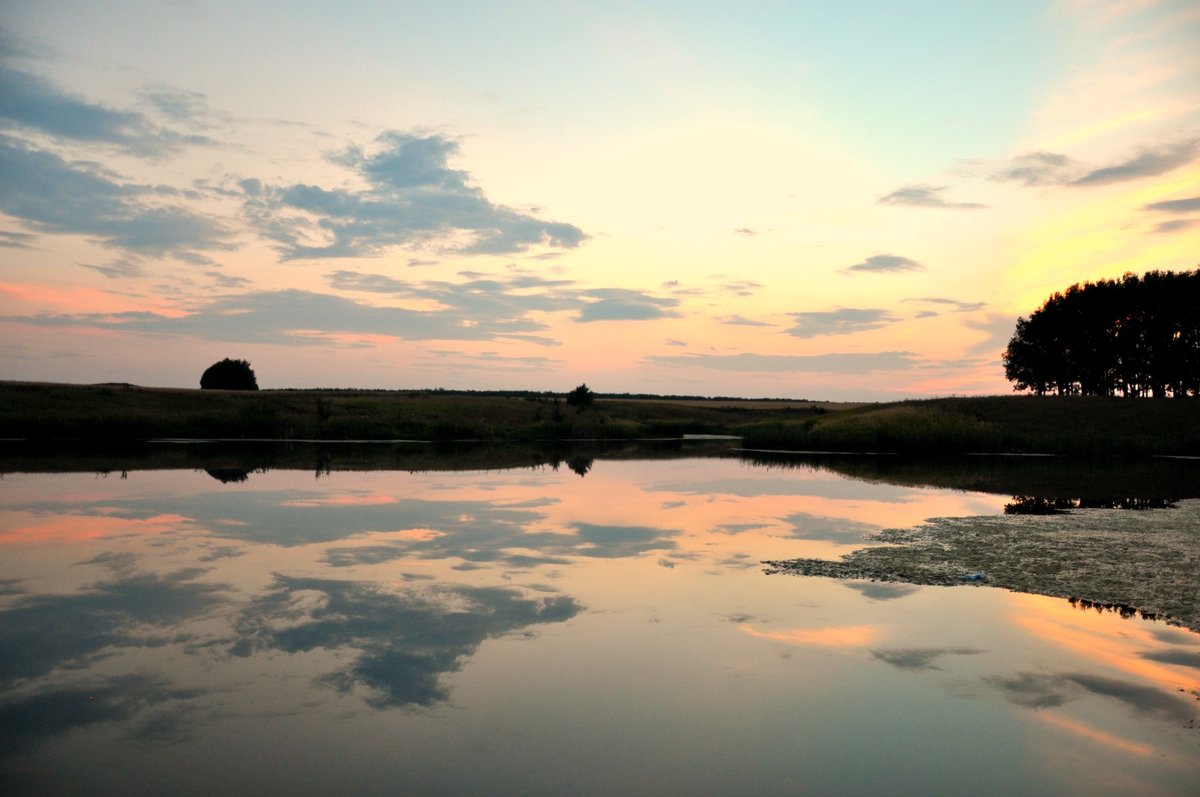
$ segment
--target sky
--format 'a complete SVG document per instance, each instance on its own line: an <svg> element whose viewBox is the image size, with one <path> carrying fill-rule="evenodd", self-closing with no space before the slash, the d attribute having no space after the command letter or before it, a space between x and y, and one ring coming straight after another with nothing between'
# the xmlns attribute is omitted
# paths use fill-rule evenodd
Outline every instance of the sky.
<svg viewBox="0 0 1200 797"><path fill-rule="evenodd" d="M263 388L310 387L568 390L585 381L595 391L849 401L1009 393L1000 357L1018 319L1073 283L1153 270L1190 270L1200 265L1200 8L1194 0L921 0L917 2L275 2L6 0L0 7L0 379L195 387L205 367L225 357L250 360Z"/></svg>

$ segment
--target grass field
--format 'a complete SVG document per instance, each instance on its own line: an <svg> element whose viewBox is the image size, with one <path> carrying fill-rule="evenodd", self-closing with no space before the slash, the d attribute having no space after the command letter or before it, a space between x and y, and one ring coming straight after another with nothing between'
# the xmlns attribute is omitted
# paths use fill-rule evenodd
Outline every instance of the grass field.
<svg viewBox="0 0 1200 797"><path fill-rule="evenodd" d="M1200 455L1200 401L1193 399L1137 399L1017 396L952 398L879 404L831 404L814 402L600 398L591 407L571 407L558 398L532 395L503 396L429 391L276 390L248 392L150 388L127 385L82 385L0 382L0 439L128 441L154 439L399 440L513 442L671 438L689 434L728 434L741 436L747 449L892 452L914 454L973 453L1127 454Z"/></svg>

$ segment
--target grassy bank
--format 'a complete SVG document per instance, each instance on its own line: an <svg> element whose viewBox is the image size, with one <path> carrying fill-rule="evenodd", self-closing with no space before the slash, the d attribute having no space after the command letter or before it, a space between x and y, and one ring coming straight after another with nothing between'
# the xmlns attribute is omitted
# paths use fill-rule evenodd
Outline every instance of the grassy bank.
<svg viewBox="0 0 1200 797"><path fill-rule="evenodd" d="M781 419L809 417L815 411L809 403L797 402L764 408L749 402L677 403L640 400L598 400L589 407L572 407L554 396L458 394L439 391L210 391L152 388L123 385L77 385L21 383L0 383L0 438L43 440L140 440L170 438L211 439L408 440L510 442L553 440L676 437L686 434L729 434L754 420L766 417Z"/></svg>
<svg viewBox="0 0 1200 797"><path fill-rule="evenodd" d="M868 405L800 420L766 419L743 427L744 445L749 448L797 450L893 452L911 454L976 453L1043 453L1094 456L1105 455L1200 454L1200 402L1193 399L1127 399L1121 398L1008 396L955 398Z"/></svg>
<svg viewBox="0 0 1200 797"><path fill-rule="evenodd" d="M743 436L745 448L802 451L892 452L910 454L995 453L1048 453L1092 456L1166 454L1200 455L1200 401L1192 399L1123 399L1019 396L956 398L881 404L824 405L807 402L760 402L599 398L591 407L571 407L558 398L526 394L510 396L424 391L279 390L248 392L148 388L126 385L73 385L0 382L0 438L39 440L255 439L484 441L497 443L587 439L616 440L673 437L689 434L731 434Z"/></svg>

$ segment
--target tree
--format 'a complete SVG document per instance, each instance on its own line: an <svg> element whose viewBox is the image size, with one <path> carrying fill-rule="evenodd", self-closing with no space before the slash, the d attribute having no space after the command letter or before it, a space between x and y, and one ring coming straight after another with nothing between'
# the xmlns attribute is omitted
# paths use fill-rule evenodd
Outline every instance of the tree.
<svg viewBox="0 0 1200 797"><path fill-rule="evenodd" d="M591 405L594 401L595 395L584 383L579 386L567 394L566 400L569 405L579 407L586 407Z"/></svg>
<svg viewBox="0 0 1200 797"><path fill-rule="evenodd" d="M1120 279L1078 284L1052 296L1028 318L1020 318L1004 355L1005 374L1017 390L1029 390L1037 394L1052 392L1061 395L1200 396L1200 268L1192 272L1148 272L1140 277L1129 272Z"/></svg>
<svg viewBox="0 0 1200 797"><path fill-rule="evenodd" d="M248 361L226 358L212 365L204 371L200 381L200 389L251 390L259 389L254 371Z"/></svg>

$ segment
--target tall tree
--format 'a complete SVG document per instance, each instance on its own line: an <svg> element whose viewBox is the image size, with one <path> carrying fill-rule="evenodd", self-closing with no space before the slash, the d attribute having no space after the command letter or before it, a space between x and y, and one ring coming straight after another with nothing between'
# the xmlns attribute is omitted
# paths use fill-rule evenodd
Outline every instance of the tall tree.
<svg viewBox="0 0 1200 797"><path fill-rule="evenodd" d="M1015 332L1004 354L1005 374L1017 390L1064 395L1200 396L1200 268L1187 272L1150 271L1140 277L1127 272L1121 279L1075 284L1060 293L1056 293L1027 318L1018 318Z"/></svg>

